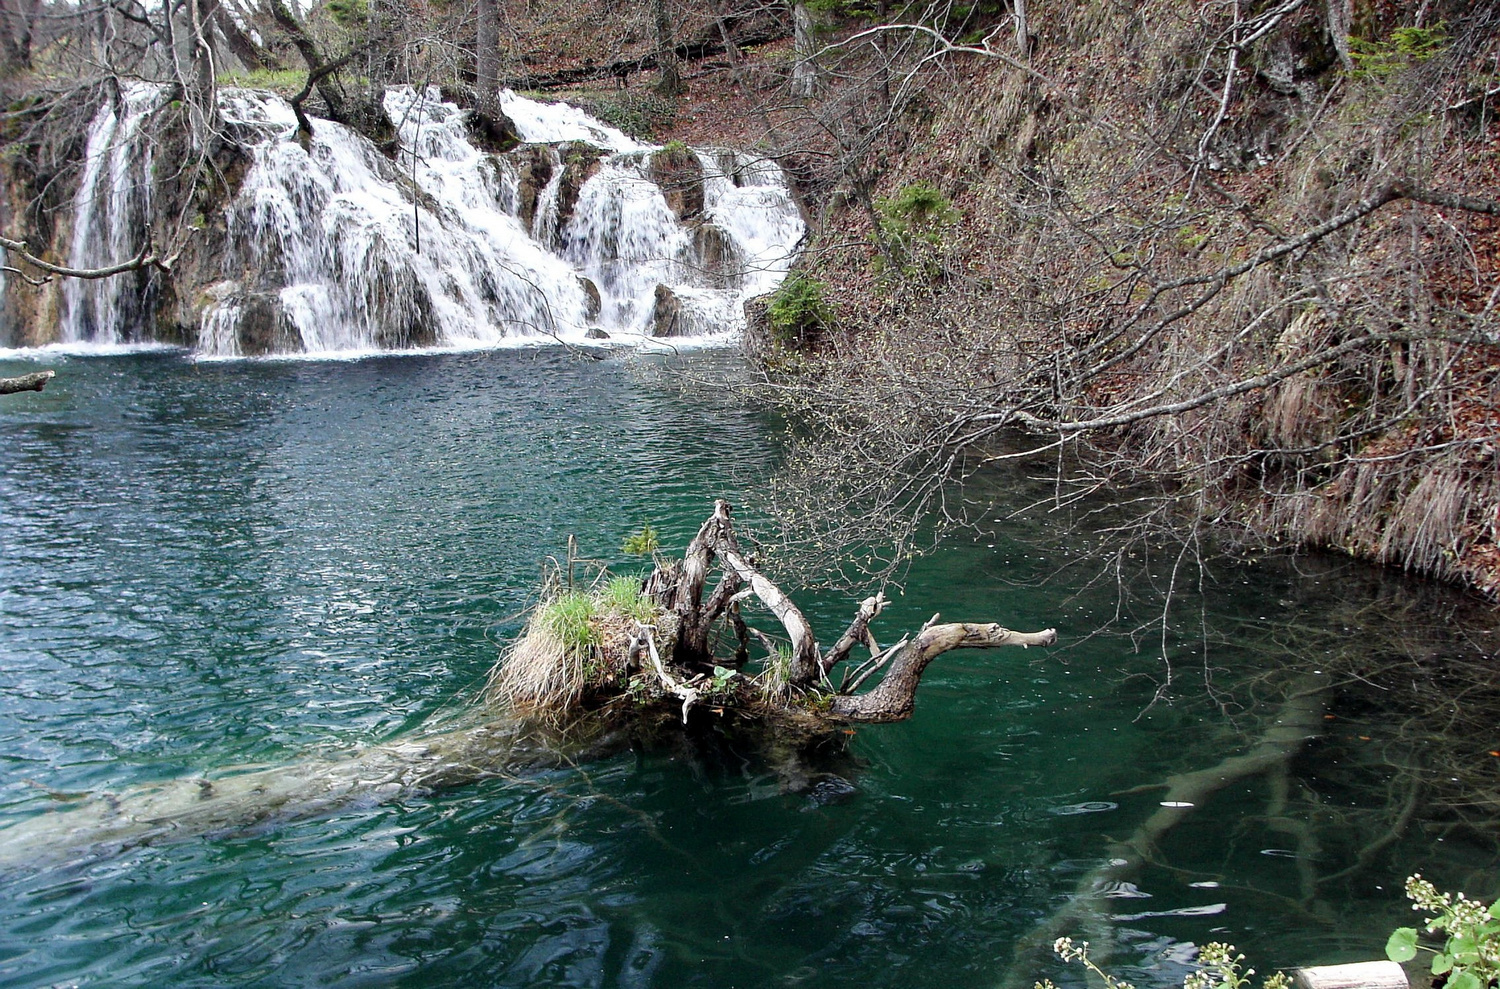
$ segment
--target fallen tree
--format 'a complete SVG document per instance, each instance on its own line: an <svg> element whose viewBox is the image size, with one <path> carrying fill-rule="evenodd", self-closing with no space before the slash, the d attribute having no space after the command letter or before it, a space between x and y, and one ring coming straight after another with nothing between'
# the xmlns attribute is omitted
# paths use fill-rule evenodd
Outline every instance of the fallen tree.
<svg viewBox="0 0 1500 989"><path fill-rule="evenodd" d="M740 547L727 501L719 500L680 560L658 560L646 579L615 578L590 591L554 586L519 639L493 671L485 695L523 715L562 725L582 716L631 714L645 719L668 712L686 725L701 717L750 719L770 726L816 731L854 722L889 722L909 717L922 674L933 660L952 649L1052 645L1056 631L1017 632L996 624L940 623L936 615L914 634L882 649L869 627L888 602L881 593L862 600L850 625L829 649L821 650L807 617ZM781 639L749 624L741 606L754 597L780 625ZM847 671L836 688L829 675L862 644L870 656ZM886 671L875 689L858 692L874 673ZM713 644L732 640L733 653L720 656ZM757 664L750 663L752 646L758 644L766 654Z"/></svg>
<svg viewBox="0 0 1500 989"><path fill-rule="evenodd" d="M936 616L915 633L881 649L869 627L887 603L881 593L864 599L843 635L821 651L806 616L739 545L728 504L721 499L680 560L659 559L646 579L602 575L588 591L554 581L519 638L496 666L478 703L432 722L410 735L339 757L306 759L280 766L229 767L209 775L90 794L47 793L65 808L0 829L0 870L41 867L173 839L322 814L355 800L388 799L443 790L497 777L523 779L528 770L596 759L652 736L705 751L734 734L731 744L774 766L788 792L802 792L835 775L825 770L843 751L848 723L895 721L910 715L921 674L935 658L953 649L1051 645L1056 631L1016 632L995 624L939 623ZM741 607L753 597L779 622L781 639L751 625ZM833 685L829 675L862 644L871 653ZM719 656L714 647L723 639L734 642L733 655ZM715 734L712 729L732 723L753 730ZM860 692L873 673L886 671L876 688ZM765 655L753 664L749 654L756 643Z"/></svg>

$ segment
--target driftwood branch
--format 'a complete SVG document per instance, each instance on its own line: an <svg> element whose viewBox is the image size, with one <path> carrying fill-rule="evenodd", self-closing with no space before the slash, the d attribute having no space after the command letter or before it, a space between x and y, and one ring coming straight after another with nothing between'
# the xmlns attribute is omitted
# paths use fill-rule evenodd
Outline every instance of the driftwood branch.
<svg viewBox="0 0 1500 989"><path fill-rule="evenodd" d="M654 639L654 626L637 622L634 639L630 648L632 658L643 650L649 657L652 667L663 687L668 693L682 699L682 719L686 724L692 706L700 700L700 692L674 677L663 662Z"/></svg>
<svg viewBox="0 0 1500 989"><path fill-rule="evenodd" d="M868 627L870 622L878 616L888 602L883 593L879 593L862 601L855 618L844 634L825 655L822 660L822 673L825 677L836 664L846 658L855 645L865 643L873 656L879 653L880 649Z"/></svg>
<svg viewBox="0 0 1500 989"><path fill-rule="evenodd" d="M875 690L858 696L838 695L832 701L831 714L845 720L872 722L900 720L910 715L920 677L929 663L939 655L957 648L991 648L1003 646L1048 646L1056 642L1056 629L1047 629L1037 632L1017 632L996 624L949 623L929 625L896 654L889 670Z"/></svg>
<svg viewBox="0 0 1500 989"><path fill-rule="evenodd" d="M754 594L781 622L790 639L792 652L788 680L793 685L806 686L818 679L823 671L815 636L810 624L797 606L781 589L752 566L741 553L732 527L729 503L721 499L716 502L714 515L710 522L715 523L711 538L713 550L724 563L728 571L750 587Z"/></svg>
<svg viewBox="0 0 1500 989"><path fill-rule="evenodd" d="M47 382L55 376L55 372L51 369L19 376L7 378L0 378L0 395L28 391L42 391Z"/></svg>

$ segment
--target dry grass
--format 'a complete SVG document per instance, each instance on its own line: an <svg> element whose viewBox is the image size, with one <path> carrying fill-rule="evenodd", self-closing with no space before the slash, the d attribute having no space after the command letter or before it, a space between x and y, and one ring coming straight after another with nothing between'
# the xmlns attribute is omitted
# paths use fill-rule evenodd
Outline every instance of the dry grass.
<svg viewBox="0 0 1500 989"><path fill-rule="evenodd" d="M523 633L504 653L491 672L482 695L485 702L505 706L528 715L554 721L578 710L591 695L622 691L628 682L627 651L638 622L652 622L658 609L640 593L638 579L603 576L591 591L553 590L532 615Z"/></svg>
<svg viewBox="0 0 1500 989"><path fill-rule="evenodd" d="M485 702L505 705L520 711L564 711L576 705L582 695L586 678L584 656L566 648L560 636L533 621L519 639L511 645L491 672L483 694Z"/></svg>

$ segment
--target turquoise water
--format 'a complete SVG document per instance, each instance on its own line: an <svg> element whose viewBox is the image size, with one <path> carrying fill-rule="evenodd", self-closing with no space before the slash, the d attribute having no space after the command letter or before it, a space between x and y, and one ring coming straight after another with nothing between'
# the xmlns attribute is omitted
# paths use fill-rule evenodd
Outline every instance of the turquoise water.
<svg viewBox="0 0 1500 989"><path fill-rule="evenodd" d="M328 812L178 836L134 849L11 868L0 901L0 985L241 986L994 986L1076 976L1014 947L1066 901L1119 841L1159 810L1161 781L1246 750L1292 684L1333 683L1318 702L1323 729L1280 777L1250 777L1220 791L1159 840L1146 863L1096 904L1121 971L1146 985L1179 981L1194 943L1230 939L1266 966L1375 957L1390 927L1409 921L1398 888L1411 869L1486 896L1498 855L1482 799L1469 816L1426 799L1390 842L1412 768L1432 755L1408 737L1424 713L1392 685L1431 671L1421 664L1477 647L1415 625L1403 645L1366 634L1410 602L1439 618L1458 605L1365 569L1317 559L1223 566L1168 639L1174 685L1153 705L1164 674L1158 641L1119 634L1158 606L1146 590L1117 621L1118 586L1084 584L1097 569L1086 536L1056 533L1048 520L954 541L917 564L878 632L889 641L932 615L1060 629L1062 649L948 654L930 670L909 723L861 728L819 769L848 783L790 793L772 765L729 744L644 748L435 793L367 794ZM147 783L347 754L463 712L526 605L543 563L576 534L582 555L621 565L620 539L648 521L679 551L718 497L750 503L776 462L773 424L720 388L664 374L652 359L587 360L548 349L328 362L196 363L174 352L55 360L59 376L42 394L0 398L0 824L66 820L83 792L129 794ZM830 639L852 613L848 595L810 596L813 623ZM705 353L671 361L705 377L736 372L731 356ZM1130 562L1126 581L1142 591L1164 564L1148 557ZM1462 737L1448 743L1481 761L1500 739ZM1019 504L1034 491L1020 474L993 482ZM1030 581L1067 560L1076 566L1045 584ZM1327 641L1286 631L1300 625L1335 632ZM1364 650L1353 666L1338 642ZM5 360L0 375L36 366Z"/></svg>

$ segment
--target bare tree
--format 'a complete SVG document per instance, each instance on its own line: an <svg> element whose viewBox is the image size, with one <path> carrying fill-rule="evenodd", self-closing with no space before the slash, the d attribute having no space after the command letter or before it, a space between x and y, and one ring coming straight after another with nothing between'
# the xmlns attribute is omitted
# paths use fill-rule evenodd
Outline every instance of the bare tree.
<svg viewBox="0 0 1500 989"><path fill-rule="evenodd" d="M897 533L909 547L930 518L960 523L977 513L952 484L1000 458L1051 464L1053 509L1155 477L1158 495L1139 499L1135 525L1110 527L1118 540L1157 538L1193 519L1236 520L1247 535L1334 545L1429 572L1483 582L1498 489L1482 461L1500 436L1467 406L1500 337L1495 294L1484 273L1496 204L1475 187L1413 180L1473 152L1460 98L1474 65L1495 53L1497 5L1486 4L1450 21L1443 52L1350 84L1327 69L1339 64L1324 6L1293 1L1257 8L1224 2L1141 33L1137 23L1097 38L1095 53L1047 45L1047 35L1067 36L1073 11L1029 4L1032 29L1044 28L1039 57L1027 59L992 31L976 44L953 42L932 8L917 19L855 27L821 51L841 82L808 113L833 138L827 175L848 203L833 236L814 246L807 271L831 285L875 282L880 287L842 305L843 332L823 335L820 356L798 380L767 379L790 410L817 425L792 458L781 502L802 533L817 528L825 545L869 546L872 533ZM962 185L983 193L987 230L965 216L938 237L904 235L905 258L889 250L903 189L918 189L919 169L882 170L903 155L965 163ZM1133 77L1063 81L1060 65L1131 45L1163 68ZM1303 78L1287 46L1322 33L1328 58ZM953 85L985 88L944 115L925 95ZM863 519L829 519L804 508L828 499L831 486L839 503L865 507ZM1242 191L1274 169L1301 191L1281 198ZM1359 99L1369 122L1363 132L1344 128L1333 110L1339 99ZM940 156L910 145L916 113L933 122L923 139L953 142ZM892 58L874 38L912 40ZM890 103L874 98L882 71L890 75ZM965 59L1000 65L987 72L958 71ZM850 220L858 217L867 237L851 244ZM1401 138L1425 126L1421 143ZM870 564L886 575L895 559Z"/></svg>

